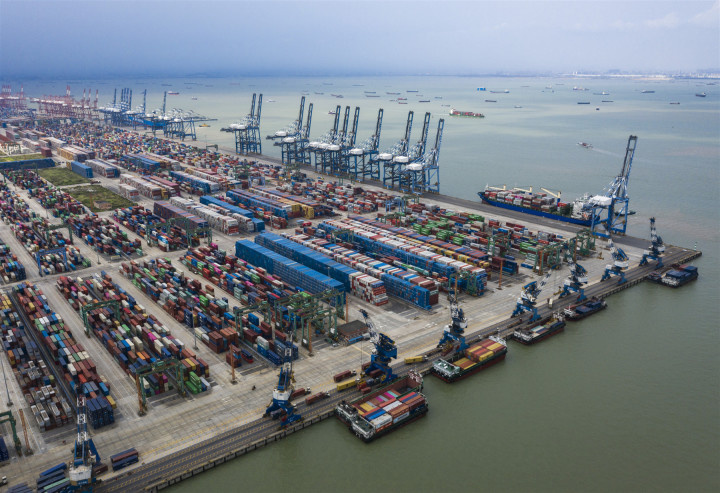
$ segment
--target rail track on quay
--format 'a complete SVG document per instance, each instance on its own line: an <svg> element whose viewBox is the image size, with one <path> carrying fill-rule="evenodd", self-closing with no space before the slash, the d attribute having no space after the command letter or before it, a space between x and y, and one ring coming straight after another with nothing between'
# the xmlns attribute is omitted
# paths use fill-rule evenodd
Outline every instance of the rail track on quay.
<svg viewBox="0 0 720 493"><path fill-rule="evenodd" d="M303 416L303 420L284 429L279 429L279 422L264 418L259 418L236 428L202 440L165 456L140 465L127 472L122 472L111 478L105 479L95 490L99 492L139 491L156 492L274 442L334 415L334 409L342 400L356 398L361 394L356 391L339 392L332 390L329 398L309 407L304 402L298 403L298 410ZM585 290L586 296L604 298L640 283L657 268L647 265L634 267L625 272L626 282L620 285L612 279L588 286ZM519 327L528 324L521 317L504 320L476 331L469 328L467 339L468 343L496 334L506 338ZM685 263L701 256L701 252L668 245L663 260L665 267L661 270L669 270L672 265ZM412 365L398 365L398 374L403 375L413 368L424 374L429 373L433 358L440 350L436 349L424 353L428 360ZM555 301L552 307L538 305L538 314L542 317L549 317L554 312L561 310L576 301L576 296L569 296Z"/></svg>

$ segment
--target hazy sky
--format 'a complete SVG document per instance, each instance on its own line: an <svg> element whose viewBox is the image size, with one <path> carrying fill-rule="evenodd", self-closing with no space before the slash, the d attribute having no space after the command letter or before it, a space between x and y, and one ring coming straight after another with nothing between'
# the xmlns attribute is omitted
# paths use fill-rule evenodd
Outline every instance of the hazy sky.
<svg viewBox="0 0 720 493"><path fill-rule="evenodd" d="M720 3L716 1L583 0L567 1L344 1L164 1L66 1L0 0L0 77L61 76L77 78L128 75L186 75L200 73L215 75L297 75L388 74L458 74L595 71L614 69L649 72L707 70L720 68Z"/></svg>

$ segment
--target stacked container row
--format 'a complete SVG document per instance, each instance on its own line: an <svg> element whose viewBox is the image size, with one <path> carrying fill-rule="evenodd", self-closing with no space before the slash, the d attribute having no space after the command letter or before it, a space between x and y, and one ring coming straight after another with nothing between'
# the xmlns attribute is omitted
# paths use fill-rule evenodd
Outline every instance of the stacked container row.
<svg viewBox="0 0 720 493"><path fill-rule="evenodd" d="M129 240L127 234L119 229L119 227L107 219L98 217L97 215L88 215L84 217L75 216L70 218L66 221L71 225L75 234L96 251L108 255L122 255L129 256L135 254L142 256L142 247L139 240Z"/></svg>
<svg viewBox="0 0 720 493"><path fill-rule="evenodd" d="M220 213L214 210L204 206L192 200L178 197L171 197L170 203L181 208L186 211L191 213L208 221L210 226L226 234L230 235L239 234L239 229L238 220L229 216Z"/></svg>
<svg viewBox="0 0 720 493"><path fill-rule="evenodd" d="M71 170L82 177L87 178L93 178L93 168L82 163L77 161L71 161Z"/></svg>
<svg viewBox="0 0 720 493"><path fill-rule="evenodd" d="M164 189L158 185L139 177L125 173L120 175L120 183L126 184L138 190L140 194L148 198L155 200L166 198L167 192L163 194Z"/></svg>
<svg viewBox="0 0 720 493"><path fill-rule="evenodd" d="M121 264L123 274L127 277L176 320L183 323L190 328L196 337L217 352L228 349L228 345L237 341L235 330L227 331L222 330L228 328L233 329L235 320L227 299L214 298L214 288L207 285L203 288L199 281L185 277L183 273L175 269L167 258L140 262L133 261L128 264ZM214 332L218 332L223 340L218 349L218 336L210 336Z"/></svg>
<svg viewBox="0 0 720 493"><path fill-rule="evenodd" d="M322 293L328 290L336 290L340 295L338 301L343 305L345 290L343 284L338 281L289 259L256 243L246 240L241 240L236 243L236 256L246 260L257 268L261 268L272 275L278 276L286 282L312 294Z"/></svg>
<svg viewBox="0 0 720 493"><path fill-rule="evenodd" d="M75 395L84 395L90 399L98 398L107 401L101 391L101 385L108 388L109 394L109 385L98 376L95 364L81 344L77 343L71 331L66 327L62 318L51 310L42 291L32 284L23 283L12 288L25 314L34 326L31 330L35 330L39 340L43 343L53 358L52 362L62 374L68 386Z"/></svg>
<svg viewBox="0 0 720 493"><path fill-rule="evenodd" d="M220 189L219 183L210 180L179 171L170 171L170 176L176 180L183 183L188 183L193 189L198 189L207 194L217 193Z"/></svg>
<svg viewBox="0 0 720 493"><path fill-rule="evenodd" d="M100 159L90 159L85 162L86 165L90 166L95 173L99 176L103 176L109 178L118 178L120 174L120 171L118 167L104 160Z"/></svg>
<svg viewBox="0 0 720 493"><path fill-rule="evenodd" d="M0 328L2 332L2 341L3 349L7 355L13 373L37 423L41 430L49 430L72 422L72 409L66 398L58 390L54 375L42 355L35 341L28 332L14 308L8 294L3 292L0 296Z"/></svg>

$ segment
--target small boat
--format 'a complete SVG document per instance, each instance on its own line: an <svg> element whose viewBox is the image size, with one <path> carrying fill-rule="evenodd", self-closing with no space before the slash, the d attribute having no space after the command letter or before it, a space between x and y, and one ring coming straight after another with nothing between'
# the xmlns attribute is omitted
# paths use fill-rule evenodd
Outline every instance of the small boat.
<svg viewBox="0 0 720 493"><path fill-rule="evenodd" d="M416 93L420 91L416 90L406 90L406 92L411 93Z"/></svg>
<svg viewBox="0 0 720 493"><path fill-rule="evenodd" d="M484 115L481 113L465 111L461 111L455 110L454 108L450 110L449 115L452 116L472 117L475 118L484 118Z"/></svg>
<svg viewBox="0 0 720 493"><path fill-rule="evenodd" d="M275 100L269 99L265 102L270 103L276 102Z"/></svg>
<svg viewBox="0 0 720 493"><path fill-rule="evenodd" d="M168 91L167 94L170 95L179 95L180 93L176 91Z"/></svg>
<svg viewBox="0 0 720 493"><path fill-rule="evenodd" d="M681 103L679 102L671 102L669 104L674 105L678 105Z"/></svg>
<svg viewBox="0 0 720 493"><path fill-rule="evenodd" d="M191 97L191 100L196 100L199 98L195 97Z"/></svg>
<svg viewBox="0 0 720 493"><path fill-rule="evenodd" d="M591 103L589 102L579 102L576 104L583 105L588 105Z"/></svg>
<svg viewBox="0 0 720 493"><path fill-rule="evenodd" d="M431 101L429 100L420 100L417 102L422 103L428 103Z"/></svg>
<svg viewBox="0 0 720 493"><path fill-rule="evenodd" d="M648 94L655 93L655 91L653 90L642 90L641 93L644 94Z"/></svg>
<svg viewBox="0 0 720 493"><path fill-rule="evenodd" d="M328 110L328 115L335 115L337 114L336 111L332 110L330 110L329 112Z"/></svg>
<svg viewBox="0 0 720 493"><path fill-rule="evenodd" d="M585 142L578 142L578 145L585 148L590 149L594 148L593 147L593 145L589 143Z"/></svg>
<svg viewBox="0 0 720 493"><path fill-rule="evenodd" d="M172 85L170 84L163 83L162 85L161 83L161 86L165 86L169 87Z"/></svg>
<svg viewBox="0 0 720 493"><path fill-rule="evenodd" d="M381 95L371 94L365 94L366 97L371 98L379 98L380 96Z"/></svg>
<svg viewBox="0 0 720 493"><path fill-rule="evenodd" d="M386 92L387 95L398 95L402 93L396 92Z"/></svg>
<svg viewBox="0 0 720 493"><path fill-rule="evenodd" d="M343 95L339 94L331 94L331 96L338 98L343 98Z"/></svg>
<svg viewBox="0 0 720 493"><path fill-rule="evenodd" d="M398 101L398 104L409 104L405 101Z"/></svg>
<svg viewBox="0 0 720 493"><path fill-rule="evenodd" d="M376 91L364 91L365 94L376 94Z"/></svg>
<svg viewBox="0 0 720 493"><path fill-rule="evenodd" d="M442 99L442 96L437 96L435 97L433 98L435 99Z"/></svg>
<svg viewBox="0 0 720 493"><path fill-rule="evenodd" d="M210 127L210 125L205 123L203 123L198 126L200 127Z"/></svg>
<svg viewBox="0 0 720 493"><path fill-rule="evenodd" d="M399 102L400 101L405 101L408 99L406 98L397 98Z"/></svg>
<svg viewBox="0 0 720 493"><path fill-rule="evenodd" d="M702 98L706 97L706 93L704 92L700 93L696 93L695 96L698 97L704 97Z"/></svg>
<svg viewBox="0 0 720 493"><path fill-rule="evenodd" d="M506 89L507 90L499 91L490 91L490 93L509 93L510 91Z"/></svg>
<svg viewBox="0 0 720 493"><path fill-rule="evenodd" d="M314 92L314 94L319 95L324 95L324 92Z"/></svg>
<svg viewBox="0 0 720 493"><path fill-rule="evenodd" d="M485 102L491 103L495 103L498 101L494 100L486 99Z"/></svg>
<svg viewBox="0 0 720 493"><path fill-rule="evenodd" d="M602 100L603 103L612 103L615 101L611 100Z"/></svg>
<svg viewBox="0 0 720 493"><path fill-rule="evenodd" d="M522 106L520 105L515 105L514 108L522 108Z"/></svg>

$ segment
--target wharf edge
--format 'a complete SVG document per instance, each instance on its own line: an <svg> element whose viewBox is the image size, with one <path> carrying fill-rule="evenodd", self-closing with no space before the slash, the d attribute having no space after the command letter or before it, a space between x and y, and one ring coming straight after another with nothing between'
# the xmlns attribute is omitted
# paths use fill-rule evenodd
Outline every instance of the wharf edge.
<svg viewBox="0 0 720 493"><path fill-rule="evenodd" d="M307 417L297 424L281 430L277 430L277 422L261 418L237 428L195 444L185 449L153 461L131 471L105 480L98 486L97 491L136 491L157 492L241 456L274 442L334 415L335 406L352 393L331 391L331 398L323 402L323 406L316 408L314 413L302 412ZM614 282L599 282L586 288L586 296L604 298L636 285L645 280L649 274L657 269L636 266L626 272L627 282L619 285ZM506 338L524 322L521 317L507 319L470 334L466 339L469 345L494 333ZM703 252L674 246L668 245L665 255L666 267L662 270L669 270L671 265L687 263L701 256ZM424 375L429 375L433 356L442 350L436 349L425 353L427 360L420 363L401 366L398 373L403 375L412 368ZM543 318L571 304L576 297L570 296L556 301L552 308L538 306L538 312ZM306 408L301 403L301 410Z"/></svg>

